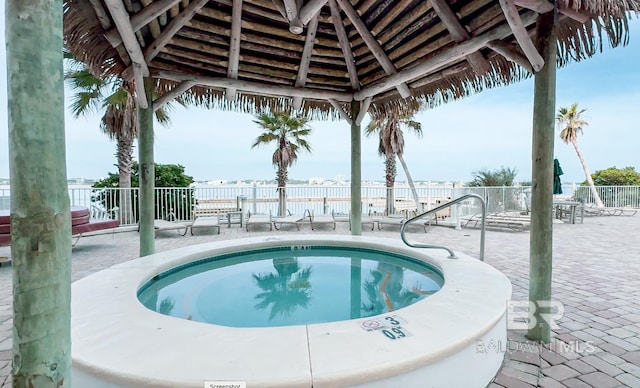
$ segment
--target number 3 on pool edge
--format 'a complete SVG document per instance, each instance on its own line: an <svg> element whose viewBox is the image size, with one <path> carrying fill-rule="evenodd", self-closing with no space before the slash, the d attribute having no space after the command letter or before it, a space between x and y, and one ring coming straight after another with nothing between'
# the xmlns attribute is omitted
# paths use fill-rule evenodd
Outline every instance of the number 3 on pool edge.
<svg viewBox="0 0 640 388"><path fill-rule="evenodd" d="M385 321L386 320L391 324L396 326L401 324L400 323L400 322L395 319L393 318L395 317L385 317Z"/></svg>

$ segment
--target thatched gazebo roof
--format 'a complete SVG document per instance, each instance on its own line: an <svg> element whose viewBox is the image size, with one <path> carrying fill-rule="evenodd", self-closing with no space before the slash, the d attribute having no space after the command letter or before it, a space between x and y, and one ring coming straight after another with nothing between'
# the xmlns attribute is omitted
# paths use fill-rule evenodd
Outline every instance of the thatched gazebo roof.
<svg viewBox="0 0 640 388"><path fill-rule="evenodd" d="M356 99L371 103L370 109L402 110L411 99L423 99L432 106L488 88L521 80L540 68L543 63L531 40L538 13L554 11L554 3L544 0L152 0L65 0L64 29L66 44L77 58L87 63L94 72L120 75L127 80L135 80L139 96L143 93L141 78L150 75L158 79L160 92L166 94L157 104L179 95L213 107L238 110L251 113L262 107L303 109L314 117L336 117L336 108ZM586 58L601 50L607 40L612 47L627 43L627 12L640 10L639 0L557 0L558 66Z"/></svg>

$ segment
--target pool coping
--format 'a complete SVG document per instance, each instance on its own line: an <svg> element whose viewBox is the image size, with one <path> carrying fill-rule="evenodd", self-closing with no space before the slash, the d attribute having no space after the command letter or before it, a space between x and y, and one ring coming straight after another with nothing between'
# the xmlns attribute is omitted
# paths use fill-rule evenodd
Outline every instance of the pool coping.
<svg viewBox="0 0 640 388"><path fill-rule="evenodd" d="M108 382L114 386L169 386L202 387L204 381L245 381L249 386L308 387L360 385L411 372L473 346L505 318L506 302L511 296L511 284L503 274L488 265L470 257L460 254L458 259L449 259L444 251L410 248L397 240L356 236L314 235L286 235L230 240L192 246L164 252L123 263L89 276L74 283L72 289L72 352L74 373L84 377L92 376ZM239 246L255 248L281 246L285 244L318 245L366 244L367 248L385 250L423 260L437 267L445 276L445 284L439 292L415 304L383 316L398 315L407 323L403 326L412 336L400 341L391 341L377 331L365 331L359 323L365 319L286 327L264 328L233 328L188 321L162 315L146 309L136 298L137 291L147 280L169 268L210 255L235 252Z"/></svg>

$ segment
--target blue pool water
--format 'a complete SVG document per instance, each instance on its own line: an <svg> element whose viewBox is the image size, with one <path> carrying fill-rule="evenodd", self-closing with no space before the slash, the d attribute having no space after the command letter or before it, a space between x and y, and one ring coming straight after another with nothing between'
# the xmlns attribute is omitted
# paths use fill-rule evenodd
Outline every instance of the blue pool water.
<svg viewBox="0 0 640 388"><path fill-rule="evenodd" d="M441 273L432 266L403 256L365 249L322 247L285 247L230 254L197 261L168 271L155 277L140 289L137 297L148 308L166 315L202 322L233 327L263 327L297 325L362 318L397 310L414 303L438 291L444 283Z"/></svg>

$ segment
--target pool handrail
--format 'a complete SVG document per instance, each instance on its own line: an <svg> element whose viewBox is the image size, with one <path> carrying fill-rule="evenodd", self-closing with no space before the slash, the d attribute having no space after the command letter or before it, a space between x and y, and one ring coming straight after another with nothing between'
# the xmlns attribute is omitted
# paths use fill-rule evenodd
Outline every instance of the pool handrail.
<svg viewBox="0 0 640 388"><path fill-rule="evenodd" d="M457 257L453 251L449 248L444 246L427 244L413 243L409 242L406 238L405 231L409 224L419 219L431 214L452 206L453 205L468 199L475 199L480 202L482 210L480 244L480 250L479 259L484 262L485 238L486 204L484 199L476 194L470 193L463 195L448 202L431 209L423 213L419 214L403 223L400 232L402 241L408 246L416 248L422 248L445 249L449 254L451 259L456 259Z"/></svg>

